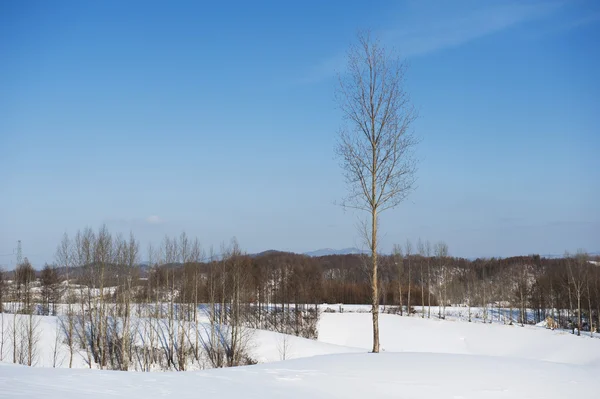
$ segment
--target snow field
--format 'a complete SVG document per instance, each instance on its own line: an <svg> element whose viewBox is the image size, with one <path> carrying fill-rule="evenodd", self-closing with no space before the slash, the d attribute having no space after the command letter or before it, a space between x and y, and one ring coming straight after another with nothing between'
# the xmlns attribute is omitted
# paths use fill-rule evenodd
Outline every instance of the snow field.
<svg viewBox="0 0 600 399"><path fill-rule="evenodd" d="M47 360L40 361L45 367L27 367L0 362L0 398L18 398L41 397L45 399L98 398L116 397L143 399L174 397L181 398L333 398L533 398L546 399L590 396L597 388L597 376L600 371L600 340L581 337L533 326L526 327L419 318L384 314L380 315L382 354L370 354L372 334L370 313L340 313L323 313L319 325L319 340L315 341L262 330L253 330L250 350L255 359L262 363L254 366L199 371L151 373L106 371L83 369L48 368ZM45 347L54 342L56 317L41 317L43 352L41 358L52 360L52 350ZM285 358L289 360L282 361L282 346L285 346Z"/></svg>
<svg viewBox="0 0 600 399"><path fill-rule="evenodd" d="M259 363L264 363L327 354L365 352L359 348L345 347L330 343L317 341L286 334L263 330L247 329L249 355ZM33 316L33 322L37 327L38 340L35 367L46 367L69 368L69 351L67 345L62 342L63 333L60 329L60 318L55 316ZM3 362L12 363L12 346L10 342L10 331L14 318L12 314L0 314L0 317L4 319L5 339L1 358ZM73 368L90 368L86 362L86 352L79 349L73 358ZM17 322L26 322L29 316L17 315ZM141 331L137 334L133 334L139 344ZM204 327L208 330L209 326L201 323L200 328ZM56 357L53 350L57 347Z"/></svg>
<svg viewBox="0 0 600 399"><path fill-rule="evenodd" d="M94 370L33 368L0 364L0 398L25 398L42 397L46 399L104 398L111 397L139 399L168 398L257 398L264 399L287 398L296 399L319 398L453 398L473 399L490 398L534 398L545 399L579 397L591 394L596 388L595 371L579 366L508 358L424 353L384 353L379 355L363 353L321 356L260 365L198 372L168 373L132 373Z"/></svg>
<svg viewBox="0 0 600 399"><path fill-rule="evenodd" d="M418 317L402 317L395 315L379 314L381 351L392 352L413 352L444 353L509 357L583 365L600 366L600 340L582 336L577 337L565 332L548 330L543 327L476 323L431 319L422 319ZM367 313L324 313L319 323L319 341L368 350L372 349L372 332L371 315Z"/></svg>

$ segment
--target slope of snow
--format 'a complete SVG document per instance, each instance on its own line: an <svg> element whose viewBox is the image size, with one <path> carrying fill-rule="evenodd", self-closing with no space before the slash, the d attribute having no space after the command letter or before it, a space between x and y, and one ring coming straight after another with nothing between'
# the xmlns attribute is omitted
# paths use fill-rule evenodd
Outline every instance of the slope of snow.
<svg viewBox="0 0 600 399"><path fill-rule="evenodd" d="M431 320L414 317L402 317L395 315L381 314L380 319L380 334L381 350L389 352L417 352L483 355L522 358L574 364L600 366L600 340L574 336L565 332L553 331L533 326L526 327L491 324L472 323L457 321ZM372 332L371 315L367 313L323 313L319 325L319 341L370 350L372 346Z"/></svg>
<svg viewBox="0 0 600 399"><path fill-rule="evenodd" d="M250 350L251 357L260 363L264 363L322 355L364 352L364 349L338 345L325 342L317 341L295 336L262 330L255 330L252 335ZM285 360L283 357L283 352L285 348Z"/></svg>
<svg viewBox="0 0 600 399"><path fill-rule="evenodd" d="M583 367L537 361L460 355L410 353L362 354L329 355L254 366L196 372L174 373L133 373L102 371L35 368L0 364L0 398L41 397L48 399L60 399L121 397L130 399L175 398L290 398L448 398L536 398L545 399L575 397L585 397L596 390L596 370L590 370Z"/></svg>
<svg viewBox="0 0 600 399"><path fill-rule="evenodd" d="M249 353L252 358L260 363L272 362L282 360L328 354L365 352L361 349L343 346L265 330L249 330ZM34 366L39 367L58 367L68 368L69 356L68 347L62 342L63 334L59 325L60 321L58 317L52 316L33 316L33 322L37 325L38 339L36 360ZM12 347L9 343L10 336L6 336L0 358L5 362L12 362ZM81 350L73 357L73 368L88 368L85 351ZM13 315L0 313L0 317L4 318L4 324L5 334L8 335L14 319ZM26 322L29 316L17 315L17 321ZM55 346L57 349L55 357Z"/></svg>
<svg viewBox="0 0 600 399"><path fill-rule="evenodd" d="M63 334L61 330L60 321L58 317L48 316L32 316L32 322L35 327L37 344L34 366L39 367L68 367L68 348L63 342ZM0 313L0 326L4 326L4 344L1 348L0 358L5 362L12 362L13 356L13 349L10 335L13 323L16 321L17 325L28 322L28 316L20 315L8 314ZM85 355L84 351L78 351L73 358L73 368L80 368L88 367L84 360ZM0 340L2 339L1 330L0 332ZM56 347L56 356L54 351Z"/></svg>
<svg viewBox="0 0 600 399"><path fill-rule="evenodd" d="M39 397L54 399L123 397L132 399L217 397L222 398L385 398L389 397L426 398L545 398L587 397L595 391L600 370L600 340L574 336L538 327L524 327L423 319L380 314L382 354L369 354L372 336L370 313L323 313L319 328L319 342L266 331L254 331L251 352L260 362L272 362L254 366L201 371L145 373L56 368L19 366L0 362L0 398ZM42 341L48 346L53 342L56 318L44 317L41 321L43 328ZM286 349L287 360L280 362L283 344ZM51 349L44 348L45 357L51 356Z"/></svg>

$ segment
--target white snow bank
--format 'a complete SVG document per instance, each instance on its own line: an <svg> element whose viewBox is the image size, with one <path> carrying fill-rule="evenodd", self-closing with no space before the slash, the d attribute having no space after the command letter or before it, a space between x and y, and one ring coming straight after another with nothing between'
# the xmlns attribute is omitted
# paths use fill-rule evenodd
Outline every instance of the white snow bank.
<svg viewBox="0 0 600 399"><path fill-rule="evenodd" d="M534 325L537 327L544 327L544 328L548 326L548 324L546 320L544 320Z"/></svg>
<svg viewBox="0 0 600 399"><path fill-rule="evenodd" d="M338 345L270 331L249 329L249 353L250 357L260 363L264 363L297 358L328 354L366 352L359 348L344 347ZM69 368L69 352L68 347L64 342L64 335L60 327L60 319L55 316L33 316L33 322L36 326L36 335L38 339L34 364L35 367L46 367ZM4 320L0 322L0 326L4 325L5 335L5 343L1 348L0 360L7 362L12 362L12 347L9 334L12 324L15 319L13 314L0 314ZM86 361L86 354L84 350L79 350L73 356L73 368L88 368ZM28 322L28 316L16 315L17 322ZM55 356L55 347L57 348Z"/></svg>
<svg viewBox="0 0 600 399"><path fill-rule="evenodd" d="M596 389L594 370L578 366L519 359L440 354L411 353L381 354L351 354L322 356L254 366L196 372L172 373L135 373L89 370L34 368L0 364L0 398L31 397L42 397L46 399L60 399L120 397L134 399L147 399L169 397L182 398L256 398L265 399L286 397L294 399L319 398L395 398L399 397L422 398L547 398L586 397Z"/></svg>
<svg viewBox="0 0 600 399"><path fill-rule="evenodd" d="M531 326L527 327L449 321L380 314L380 340L382 350L389 352L413 352L446 353L513 357L583 365L600 365L600 340L574 336L564 332L547 330ZM372 332L371 315L358 313L323 313L319 325L319 341L368 350L372 349Z"/></svg>
<svg viewBox="0 0 600 399"><path fill-rule="evenodd" d="M254 330L252 336L250 346L250 353L252 358L260 363L266 363L276 361L330 354L355 353L366 352L360 348L355 348L333 344L280 333L262 330Z"/></svg>

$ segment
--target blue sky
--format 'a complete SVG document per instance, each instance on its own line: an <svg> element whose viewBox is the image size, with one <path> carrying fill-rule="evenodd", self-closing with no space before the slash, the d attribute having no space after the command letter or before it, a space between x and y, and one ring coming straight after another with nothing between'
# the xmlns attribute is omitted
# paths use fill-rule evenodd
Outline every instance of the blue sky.
<svg viewBox="0 0 600 399"><path fill-rule="evenodd" d="M362 246L355 227L360 216L333 205L345 195L344 183L333 150L341 117L333 99L336 71L343 71L345 50L355 39L356 29L371 29L387 47L396 49L408 62L407 86L420 117L413 126L422 141L416 153L420 161L417 190L398 208L382 215L382 251L389 251L393 244L420 238L447 241L451 254L461 256L496 256L600 249L600 3L593 1L339 2L209 2L114 1L92 2L2 1L0 11L0 255L10 254L21 239L24 253L37 267L52 260L62 233L105 223L112 232L134 232L144 245L183 231L200 239L206 249L235 237L249 253L272 248L302 252L324 247ZM0 265L11 268L15 257L1 256Z"/></svg>

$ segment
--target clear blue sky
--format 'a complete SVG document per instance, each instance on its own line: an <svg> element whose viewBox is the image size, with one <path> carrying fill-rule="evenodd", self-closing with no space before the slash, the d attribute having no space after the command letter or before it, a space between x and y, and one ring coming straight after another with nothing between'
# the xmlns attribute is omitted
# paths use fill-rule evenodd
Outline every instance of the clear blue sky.
<svg viewBox="0 0 600 399"><path fill-rule="evenodd" d="M0 2L0 253L10 254L21 239L24 253L37 267L52 260L62 233L105 223L112 232L134 232L144 244L184 231L199 238L206 249L236 236L245 250L254 252L272 248L302 252L324 247L362 246L355 228L358 216L333 205L346 194L341 172L333 152L340 116L333 100L336 70L344 68L344 54L358 29L370 28L387 46L396 48L409 62L408 89L421 115L413 127L422 140L417 154L420 160L417 191L397 209L382 215L382 251L389 251L393 243L419 239L445 240L454 256L496 256L600 249L600 2L592 1L351 2L347 1L260 2L102 1L4 1ZM12 267L15 257L3 256L0 265Z"/></svg>

